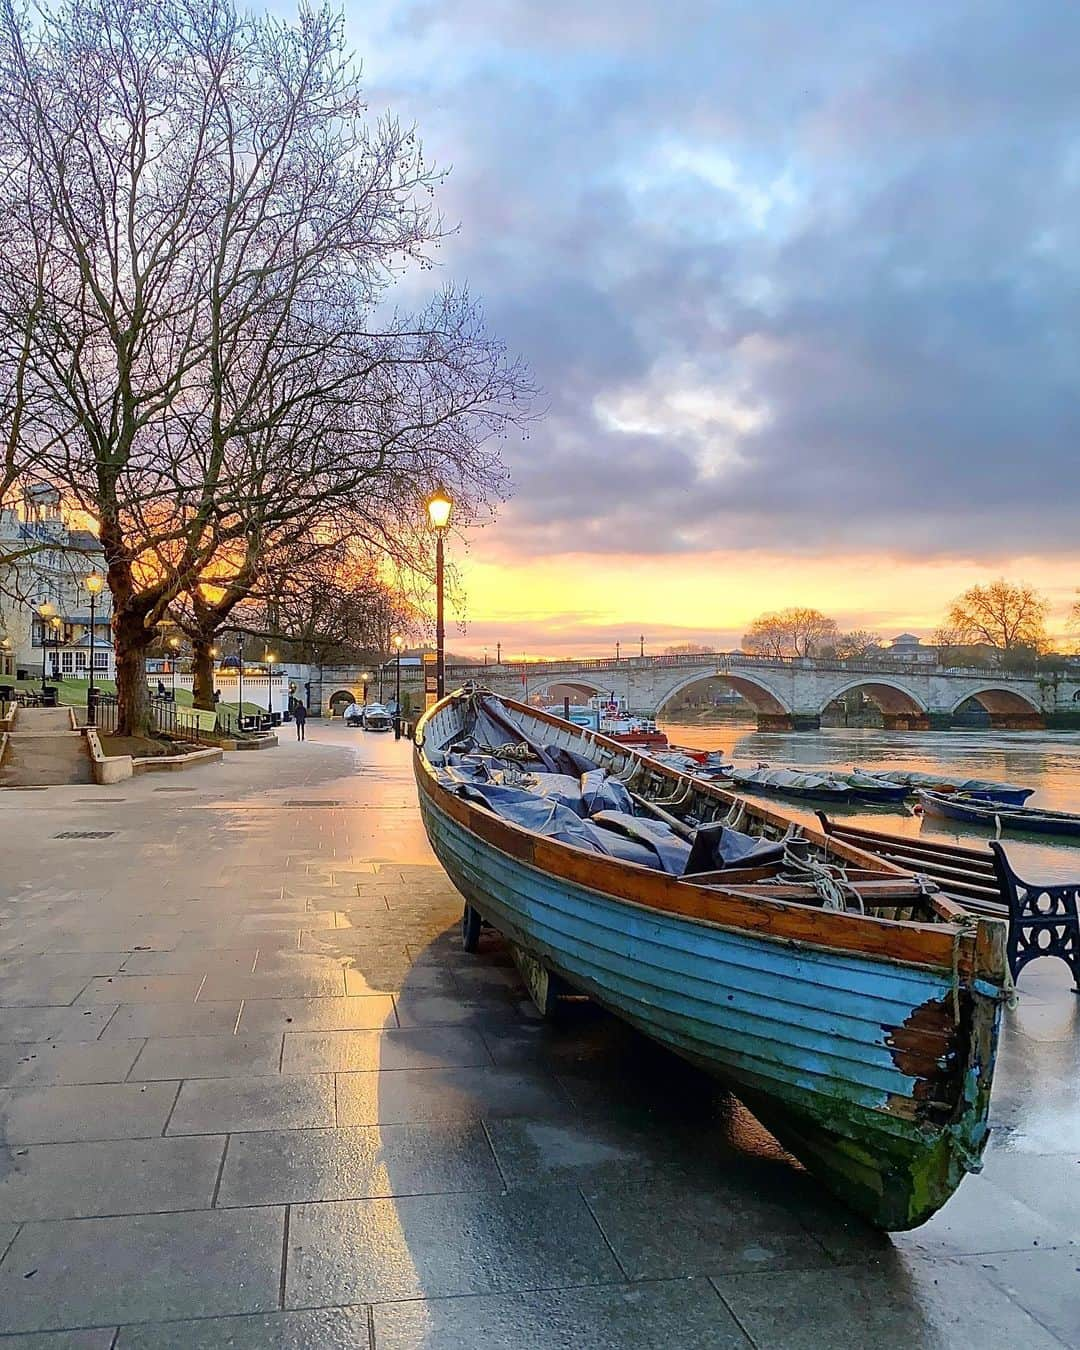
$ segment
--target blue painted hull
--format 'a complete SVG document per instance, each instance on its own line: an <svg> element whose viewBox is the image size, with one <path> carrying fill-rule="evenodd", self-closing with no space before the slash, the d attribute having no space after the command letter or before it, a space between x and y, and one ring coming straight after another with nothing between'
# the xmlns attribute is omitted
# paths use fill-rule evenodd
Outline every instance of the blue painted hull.
<svg viewBox="0 0 1080 1350"><path fill-rule="evenodd" d="M762 937L679 915L656 911L549 874L492 846L439 806L438 791L419 793L423 818L434 851L457 887L486 920L550 971L593 998L652 1038L728 1082L788 1149L854 1207L881 1227L901 1230L921 1223L948 1198L966 1170L973 1170L987 1135L986 1114L998 1021L994 993L982 1058L966 1077L963 1103L948 1126L930 1126L920 1115L919 1094L926 1088L890 1043L899 1028L914 1026L924 1010L948 1007L954 991L949 973Z"/></svg>
<svg viewBox="0 0 1080 1350"><path fill-rule="evenodd" d="M1043 812L1036 808L1010 806L1006 804L995 804L979 799L958 800L955 796L919 792L919 799L925 812L943 818L995 829L1000 822L1001 828L1019 832L1043 834L1061 837L1080 837L1080 815L1062 812Z"/></svg>

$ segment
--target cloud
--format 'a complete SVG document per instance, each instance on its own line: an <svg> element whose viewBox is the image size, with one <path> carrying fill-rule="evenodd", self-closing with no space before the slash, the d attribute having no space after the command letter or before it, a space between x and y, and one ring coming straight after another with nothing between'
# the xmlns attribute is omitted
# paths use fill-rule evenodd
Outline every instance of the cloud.
<svg viewBox="0 0 1080 1350"><path fill-rule="evenodd" d="M516 493L496 531L501 547L528 554L599 553L690 554L713 547L784 548L793 554L886 552L990 559L1028 551L1076 555L1080 216L1080 155L1074 134L1080 103L1072 56L1080 37L1080 11L1048 0L891 3L705 0L461 0L382 4L355 25L373 103L415 118L435 160L454 165L441 205L462 227L442 252L446 273L482 294L494 328L529 361L546 390L550 411L524 445L507 447Z"/></svg>

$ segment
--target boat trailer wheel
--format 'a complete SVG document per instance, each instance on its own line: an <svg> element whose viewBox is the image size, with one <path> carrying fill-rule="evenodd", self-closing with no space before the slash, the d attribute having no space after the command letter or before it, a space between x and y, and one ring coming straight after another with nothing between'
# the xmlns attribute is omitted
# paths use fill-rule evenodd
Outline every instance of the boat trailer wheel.
<svg viewBox="0 0 1080 1350"><path fill-rule="evenodd" d="M461 923L462 948L469 953L475 953L478 949L483 921L479 912L466 902L464 908Z"/></svg>

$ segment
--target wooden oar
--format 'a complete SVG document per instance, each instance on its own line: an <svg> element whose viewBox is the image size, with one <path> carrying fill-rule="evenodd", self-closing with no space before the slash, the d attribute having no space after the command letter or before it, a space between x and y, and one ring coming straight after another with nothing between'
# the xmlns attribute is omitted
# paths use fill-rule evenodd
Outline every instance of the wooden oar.
<svg viewBox="0 0 1080 1350"><path fill-rule="evenodd" d="M652 814L665 823L681 838L689 843L693 841L695 830L676 817L650 801L631 791L629 795L636 804Z"/></svg>

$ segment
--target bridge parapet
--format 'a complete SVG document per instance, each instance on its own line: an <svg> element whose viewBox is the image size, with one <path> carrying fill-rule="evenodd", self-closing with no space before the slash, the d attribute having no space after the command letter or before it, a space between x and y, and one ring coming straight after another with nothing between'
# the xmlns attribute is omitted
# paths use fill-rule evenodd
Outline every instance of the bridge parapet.
<svg viewBox="0 0 1080 1350"><path fill-rule="evenodd" d="M905 729L952 725L958 708L975 698L995 726L1080 725L1080 667L1051 676L1005 671L992 667L947 667L923 663L758 656L741 651L531 662L521 661L447 666L448 687L480 681L501 695L541 700L557 685L579 689L582 695L615 693L636 713L655 717L675 695L701 681L719 678L740 692L756 709L761 727L817 727L824 709L846 693L859 689L880 707L886 726ZM361 667L326 668L322 673L320 702L327 703L336 693L352 690L359 695ZM421 673L416 667L402 668L402 687L414 695L420 689ZM392 668L382 676L388 693L393 681Z"/></svg>

